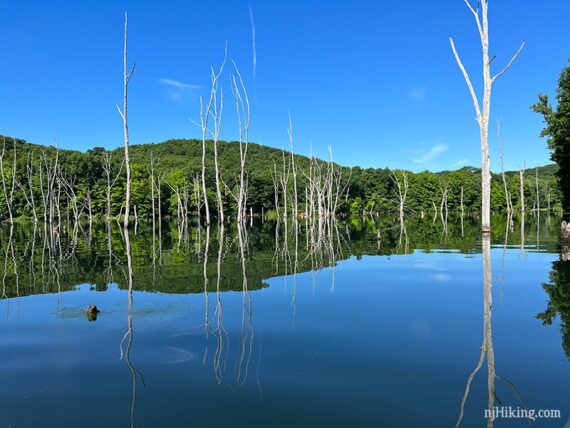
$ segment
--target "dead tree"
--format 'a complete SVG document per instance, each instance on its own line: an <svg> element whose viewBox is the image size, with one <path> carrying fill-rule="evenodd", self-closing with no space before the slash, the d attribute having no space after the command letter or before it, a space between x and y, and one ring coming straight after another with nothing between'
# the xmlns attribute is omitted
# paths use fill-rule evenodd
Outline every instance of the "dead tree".
<svg viewBox="0 0 570 428"><path fill-rule="evenodd" d="M479 4L481 8L474 9L469 0L464 0L475 19L479 34L482 48L483 90L482 108L468 73L465 68L456 49L453 38L449 38L450 43L454 56L466 82L473 101L480 132L482 166L481 170L482 178L482 208L481 212L483 233L490 233L490 208L491 186L490 157L489 152L488 131L490 115L491 98L492 86L496 79L509 69L524 47L524 41L504 68L495 75L491 75L491 64L494 58L489 57L488 1L489 0L480 0Z"/></svg>
<svg viewBox="0 0 570 428"><path fill-rule="evenodd" d="M448 216L448 193L449 195L447 184L444 180L440 185L441 198L440 209L440 215L442 222L445 226L447 226ZM445 211L445 216L444 214Z"/></svg>
<svg viewBox="0 0 570 428"><path fill-rule="evenodd" d="M177 199L177 220L180 233L180 237L185 229L187 224L188 214L188 186L185 180L182 186L174 185L167 181L165 181L175 195Z"/></svg>
<svg viewBox="0 0 570 428"><path fill-rule="evenodd" d="M295 159L293 151L293 133L292 122L290 112L289 115L289 122L288 133L290 146L291 164L292 173L293 181L293 190L292 211L293 221L296 227L298 219L298 201L297 180L297 176L295 164Z"/></svg>
<svg viewBox="0 0 570 428"><path fill-rule="evenodd" d="M206 178L206 141L208 128L209 110L209 104L204 111L203 99L200 95L200 126L202 133L202 147L201 170L201 180L204 203L205 215L205 225L208 226L210 225L210 215L208 199L207 195Z"/></svg>
<svg viewBox="0 0 570 428"><path fill-rule="evenodd" d="M525 212L525 205L524 184L524 179L525 167L523 163L523 167L522 167L519 172L520 186L520 203L521 213L524 218Z"/></svg>
<svg viewBox="0 0 570 428"><path fill-rule="evenodd" d="M11 180L9 184L6 183L6 178L3 163L5 154L6 144L5 137L0 155L0 176L1 174L3 192L5 200L9 218L9 223L12 224L14 223L13 216L13 206L14 194L16 183L16 143L13 139L13 159L11 175Z"/></svg>
<svg viewBox="0 0 570 428"><path fill-rule="evenodd" d="M158 173L156 180L157 207L158 227L159 237L163 236L162 235L162 222L161 191L161 187L163 179L163 175L159 174ZM159 241L159 250L161 247L161 241Z"/></svg>
<svg viewBox="0 0 570 428"><path fill-rule="evenodd" d="M223 104L223 93L220 89L220 101L218 105L218 83L227 59L227 44L226 44L223 61L217 74L211 66L210 75L211 81L210 94L208 103L205 107L201 96L200 99L200 123L192 122L196 124L201 128L202 136L202 154L201 177L205 211L205 224L210 226L210 215L206 183L206 151L207 135L210 132L214 140L214 153L216 194L218 205L218 220L223 222L223 204L221 196L221 188L220 184L221 180L219 171L218 162L217 144L221 128L221 124ZM211 116L214 122L213 130L209 132L209 120Z"/></svg>
<svg viewBox="0 0 570 428"><path fill-rule="evenodd" d="M106 188L106 219L109 224L111 217L111 195L112 189L116 183L121 174L124 163L124 159L116 175L112 178L112 153L108 151L103 154L103 164L102 166L106 176L107 185Z"/></svg>
<svg viewBox="0 0 570 428"><path fill-rule="evenodd" d="M17 186L19 187L28 205L31 208L34 221L34 223L38 223L38 219L35 201L33 190L33 179L34 175L33 162L33 153L29 152L27 157L26 170L26 178L28 182L28 190L26 190L24 186L20 181L16 181ZM29 195L27 193L29 190Z"/></svg>
<svg viewBox="0 0 570 428"><path fill-rule="evenodd" d="M535 172L536 193L536 213L539 218L540 215L540 197L539 188L538 171L538 167L536 167Z"/></svg>
<svg viewBox="0 0 570 428"><path fill-rule="evenodd" d="M404 213L405 205L408 189L408 177L406 172L402 170L399 171L403 179L399 179L397 174L399 170L395 170L391 172L391 178L394 183L397 187L399 200L399 217L401 225L404 223Z"/></svg>
<svg viewBox="0 0 570 428"><path fill-rule="evenodd" d="M272 173L272 178L274 190L274 204L275 206L277 223L279 223L280 219L279 200L279 181L276 164L275 160L273 161L274 167Z"/></svg>
<svg viewBox="0 0 570 428"><path fill-rule="evenodd" d="M501 176L503 184L504 191L507 211L508 216L512 216L513 210L512 203L512 199L510 193L508 189L506 178L504 170L504 162L503 157L502 142L500 145L500 154L501 172ZM498 123L498 136L500 141L500 123Z"/></svg>
<svg viewBox="0 0 570 428"><path fill-rule="evenodd" d="M123 121L124 145L124 161L126 172L126 184L125 207L123 227L126 229L129 225L130 204L131 184L131 176L129 152L129 134L127 108L128 106L128 86L136 67L135 63L129 72L127 64L127 50L128 28L128 16L125 11L124 30L123 75L123 107L122 112L118 104L116 107Z"/></svg>
<svg viewBox="0 0 570 428"><path fill-rule="evenodd" d="M237 217L238 223L243 223L245 216L245 212L247 201L247 192L245 180L245 166L249 140L250 115L250 105L246 89L237 66L234 61L234 65L238 79L234 76L231 77L232 88L236 101L236 108L239 130L240 169L238 197L237 199L238 211Z"/></svg>
<svg viewBox="0 0 570 428"><path fill-rule="evenodd" d="M155 235L156 227L156 222L155 191L155 176L154 172L155 162L154 158L151 154L150 161L150 173L149 175L151 191L151 208L152 222L153 240Z"/></svg>
<svg viewBox="0 0 570 428"><path fill-rule="evenodd" d="M88 214L88 220L90 228L90 230L93 222L93 210L92 199L91 195L92 191L93 190L89 189L85 197L84 204L87 208Z"/></svg>
<svg viewBox="0 0 570 428"><path fill-rule="evenodd" d="M193 179L193 190L198 217L199 219L202 204L201 201L201 196L200 179L198 174L196 174Z"/></svg>
<svg viewBox="0 0 570 428"><path fill-rule="evenodd" d="M280 179L281 186L284 203L283 204L283 216L286 220L288 216L287 199L288 187L288 183L290 176L290 163L286 163L285 158L285 151L286 150L282 149L282 173Z"/></svg>
<svg viewBox="0 0 570 428"><path fill-rule="evenodd" d="M217 204L218 208L218 221L220 224L224 223L224 211L222 194L221 189L221 176L218 158L218 143L220 134L223 108L223 91L220 87L219 99L218 103L218 82L226 62L227 52L227 46L226 49L223 62L219 69L218 73L215 73L213 68L211 68L211 82L210 107L210 113L213 124L213 128L211 132L213 141L215 178Z"/></svg>
<svg viewBox="0 0 570 428"><path fill-rule="evenodd" d="M79 203L78 197L75 191L75 181L77 177L73 176L68 178L63 177L63 182L65 186L65 192L68 197L69 203L70 201L69 208L72 210L74 222L74 228L77 228L79 223L82 210Z"/></svg>

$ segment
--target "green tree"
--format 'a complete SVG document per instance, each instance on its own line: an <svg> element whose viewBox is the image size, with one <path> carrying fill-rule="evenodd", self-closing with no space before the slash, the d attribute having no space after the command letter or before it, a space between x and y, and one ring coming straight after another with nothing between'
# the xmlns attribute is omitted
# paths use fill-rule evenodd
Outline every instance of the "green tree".
<svg viewBox="0 0 570 428"><path fill-rule="evenodd" d="M548 95L540 94L538 102L531 107L534 111L543 115L546 126L541 133L541 137L547 137L548 146L551 152L551 159L558 164L559 168L557 174L557 176L562 193L562 204L565 211L570 210L570 67L568 66L563 69L558 82L557 95L557 105L554 109L549 101Z"/></svg>

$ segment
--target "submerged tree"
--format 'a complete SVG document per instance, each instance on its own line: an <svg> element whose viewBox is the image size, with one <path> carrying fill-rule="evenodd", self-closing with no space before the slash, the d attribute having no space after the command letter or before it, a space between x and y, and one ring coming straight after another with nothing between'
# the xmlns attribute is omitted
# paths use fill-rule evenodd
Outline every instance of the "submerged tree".
<svg viewBox="0 0 570 428"><path fill-rule="evenodd" d="M476 119L478 123L480 131L481 152L482 162L481 172L482 184L482 207L481 211L482 225L482 232L490 233L491 182L490 161L488 133L490 114L492 86L496 79L509 69L524 47L524 41L517 51L504 68L495 75L491 75L491 64L494 58L489 57L488 0L481 0L475 10L468 0L464 0L475 19L479 34L482 48L483 85L484 85L483 93L482 106L480 103L468 73L464 66L456 49L453 38L449 39L451 47L457 63L463 75L474 103L476 114ZM481 8L479 11L479 4Z"/></svg>
<svg viewBox="0 0 570 428"><path fill-rule="evenodd" d="M11 178L8 183L5 174L3 166L3 161L5 154L6 142L4 138L2 149L0 153L0 174L2 182L2 187L9 218L9 223L12 224L14 223L13 217L13 207L14 195L16 180L16 170L17 164L16 147L16 143L14 139L13 144L13 161L11 169Z"/></svg>
<svg viewBox="0 0 570 428"><path fill-rule="evenodd" d="M129 153L129 134L127 110L128 102L128 86L131 78L135 70L136 64L128 72L127 59L127 49L128 27L128 16L125 11L124 30L123 72L123 107L122 111L117 104L117 109L123 121L124 145L124 161L126 172L126 185L125 202L124 223L124 228L128 228L129 222L130 205L131 183L131 171Z"/></svg>
<svg viewBox="0 0 570 428"><path fill-rule="evenodd" d="M551 153L551 159L558 164L559 168L556 174L562 191L562 201L564 211L570 211L570 66L566 66L563 70L559 79L556 98L557 102L556 108L553 108L549 101L548 95L542 94L539 95L539 101L531 107L536 112L542 114L546 125L539 136L543 137L547 137L547 143Z"/></svg>

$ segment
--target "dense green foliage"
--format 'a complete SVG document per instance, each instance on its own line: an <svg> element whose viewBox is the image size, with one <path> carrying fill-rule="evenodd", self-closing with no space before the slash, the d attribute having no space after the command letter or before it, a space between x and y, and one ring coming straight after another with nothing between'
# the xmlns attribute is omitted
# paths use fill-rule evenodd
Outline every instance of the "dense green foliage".
<svg viewBox="0 0 570 428"><path fill-rule="evenodd" d="M538 103L532 106L533 110L543 115L546 126L541 133L541 137L547 137L548 146L551 152L551 158L559 167L557 175L563 196L562 200L565 211L570 211L570 67L565 67L562 72L558 82L557 95L557 105L554 109L550 103L547 95L540 94Z"/></svg>
<svg viewBox="0 0 570 428"><path fill-rule="evenodd" d="M201 171L201 140L170 140L162 143L131 145L132 191L131 204L136 206L139 217L148 217L151 211L150 168L151 157L155 160L155 177L161 176L161 213L164 218L176 214L176 201L172 188L188 186L189 214L197 214L195 182ZM448 189L448 206L450 211L459 211L461 192L463 188L465 212L476 213L480 210L480 170L470 167L465 167L456 171L408 173L409 189L405 206L408 213L432 215L434 204L439 209L444 188ZM338 214L344 216L353 215L358 217L397 210L398 202L397 188L391 178L390 169L356 168L342 168L344 181L350 179L348 197L340 204ZM105 216L107 179L104 170L105 148L94 148L84 153L67 150L57 150L62 175L73 186L83 216L87 215L86 202L90 203L95 216ZM13 207L14 217L32 217L28 185L27 164L31 156L33 169L32 190L39 218L43 214L40 183L40 171L56 157L56 148L34 145L6 137L3 163L5 183L10 187L14 146L17 155L16 180ZM273 176L275 168L278 175L283 173L283 162L289 165L290 154L277 149L250 143L247 158L248 205L256 216L275 209ZM219 142L219 161L222 178L225 184L224 207L230 218L235 218L236 203L232 193L237 195L237 179L239 172L239 146L237 142ZM538 168L540 206L545 209L549 199L553 209L560 205L560 193L556 184L556 165ZM306 177L310 161L307 157L295 155L300 211L304 211ZM507 207L501 175L492 175L492 208L499 212ZM124 199L125 180L123 169L111 192L112 215L119 215ZM210 204L215 205L213 157L213 149L210 141L207 146L206 178ZM527 170L525 186L526 208L531 208L536 202L535 169ZM506 179L515 209L519 202L519 172L506 172ZM60 199L62 217L70 214L70 199L66 192L65 186L61 185ZM121 171L123 153L120 148L111 152L114 176ZM4 195L0 195L0 219L6 219L7 211ZM288 190L292 195L292 179ZM43 176L45 188L45 170Z"/></svg>

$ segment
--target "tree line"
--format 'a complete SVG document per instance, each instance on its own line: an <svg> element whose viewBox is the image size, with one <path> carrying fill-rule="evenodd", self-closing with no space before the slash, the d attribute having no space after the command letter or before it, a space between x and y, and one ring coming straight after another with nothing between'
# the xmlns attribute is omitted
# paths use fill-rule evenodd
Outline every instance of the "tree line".
<svg viewBox="0 0 570 428"><path fill-rule="evenodd" d="M479 213L481 205L480 169L466 167L453 171L415 173L408 171L356 167L346 168L335 163L251 143L248 149L248 160L241 177L240 142L217 141L217 161L219 165L220 200L229 221L237 219L239 208L236 198L243 180L247 195L246 216L266 219L307 216L311 209L318 210L315 200L320 192L331 192L332 203L326 193L322 198L335 215L344 217L376 215L403 210L406 215L429 215L447 212ZM119 149L109 151L99 147L82 152L35 145L9 137L0 137L3 141L1 154L0 171L4 203L0 205L0 219L6 223L18 218L52 222L54 217L90 221L97 219L118 219L124 216L126 177L123 151ZM132 145L130 152L132 218L136 221L169 218L182 222L204 214L201 174L202 168L202 140L170 140L163 143ZM539 209L560 210L562 198L556 177L558 169L555 165L528 169L521 180L521 171L509 171L502 174L491 174L491 204L494 211L520 210L524 199L526 212L535 212ZM215 170L213 166L213 143L206 143L206 195L216 209L218 204ZM402 201L402 188L405 184L406 198Z"/></svg>

